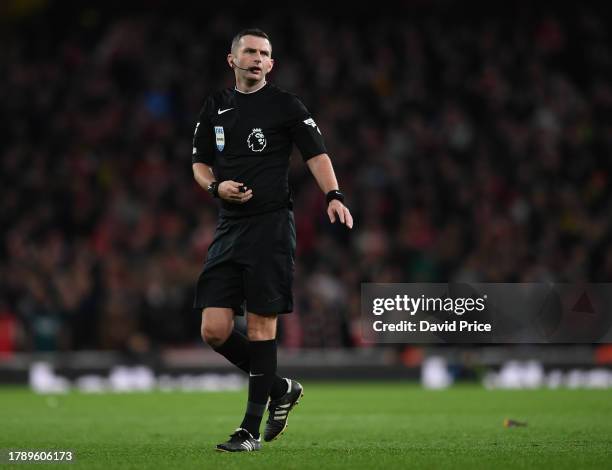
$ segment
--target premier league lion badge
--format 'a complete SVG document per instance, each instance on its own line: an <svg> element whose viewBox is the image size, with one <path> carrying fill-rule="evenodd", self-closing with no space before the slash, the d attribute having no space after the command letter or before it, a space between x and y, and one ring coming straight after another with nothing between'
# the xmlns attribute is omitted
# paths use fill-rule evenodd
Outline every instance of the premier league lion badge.
<svg viewBox="0 0 612 470"><path fill-rule="evenodd" d="M252 132L248 135L247 141L248 147L254 152L259 152L263 151L267 143L265 135L263 133L261 128L253 128Z"/></svg>

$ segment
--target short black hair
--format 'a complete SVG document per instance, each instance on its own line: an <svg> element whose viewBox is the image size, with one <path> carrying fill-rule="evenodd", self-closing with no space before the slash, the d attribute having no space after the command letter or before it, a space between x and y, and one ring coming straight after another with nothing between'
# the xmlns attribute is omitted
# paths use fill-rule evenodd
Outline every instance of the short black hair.
<svg viewBox="0 0 612 470"><path fill-rule="evenodd" d="M242 37L250 35L267 39L270 43L270 47L272 48L272 45L269 36L262 30L258 28L248 28L242 30L234 36L231 45L232 52L237 47L238 43Z"/></svg>

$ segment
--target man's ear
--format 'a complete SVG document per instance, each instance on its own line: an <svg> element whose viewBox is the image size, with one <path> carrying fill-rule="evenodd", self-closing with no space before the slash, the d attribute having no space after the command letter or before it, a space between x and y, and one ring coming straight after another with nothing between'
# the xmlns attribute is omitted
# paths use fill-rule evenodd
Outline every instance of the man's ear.
<svg viewBox="0 0 612 470"><path fill-rule="evenodd" d="M268 71L268 73L272 71L275 61L274 63L274 59L270 59L270 67Z"/></svg>
<svg viewBox="0 0 612 470"><path fill-rule="evenodd" d="M228 65L229 65L231 69L234 69L235 65L234 64L234 57L232 53L228 53L227 58Z"/></svg>

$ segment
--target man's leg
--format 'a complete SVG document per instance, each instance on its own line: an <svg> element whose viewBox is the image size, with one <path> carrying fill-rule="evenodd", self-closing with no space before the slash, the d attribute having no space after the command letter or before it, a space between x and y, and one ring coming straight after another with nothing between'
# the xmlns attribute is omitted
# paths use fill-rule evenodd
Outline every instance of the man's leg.
<svg viewBox="0 0 612 470"><path fill-rule="evenodd" d="M276 314L262 315L247 312L247 328L249 343L250 359L249 387L247 408L241 427L250 432L255 438L259 438L259 430L262 418L266 408L271 389L276 377L277 361L276 329L277 319Z"/></svg>
<svg viewBox="0 0 612 470"><path fill-rule="evenodd" d="M250 361L249 340L243 334L234 329L234 316L232 308L209 307L202 310L202 315L201 334L204 341L210 345L213 349L246 373L250 373ZM280 397L286 393L288 386L286 380L276 375L275 374L270 395L274 399ZM276 332L276 328L274 328L274 337Z"/></svg>
<svg viewBox="0 0 612 470"><path fill-rule="evenodd" d="M234 326L234 314L232 308L209 307L202 310L202 314L201 333L202 339L214 349L227 357L223 352L218 351L228 340L232 333ZM231 362L242 368L241 366L228 357Z"/></svg>

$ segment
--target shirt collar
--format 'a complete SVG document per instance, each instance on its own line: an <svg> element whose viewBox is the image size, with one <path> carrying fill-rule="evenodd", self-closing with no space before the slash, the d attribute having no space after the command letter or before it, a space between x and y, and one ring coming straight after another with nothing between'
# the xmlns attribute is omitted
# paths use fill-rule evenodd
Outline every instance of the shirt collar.
<svg viewBox="0 0 612 470"><path fill-rule="evenodd" d="M234 90L241 94L246 95L252 94L257 92L263 89L267 84L267 83L265 80L262 85L258 88L249 92L246 92L240 91L235 85Z"/></svg>

